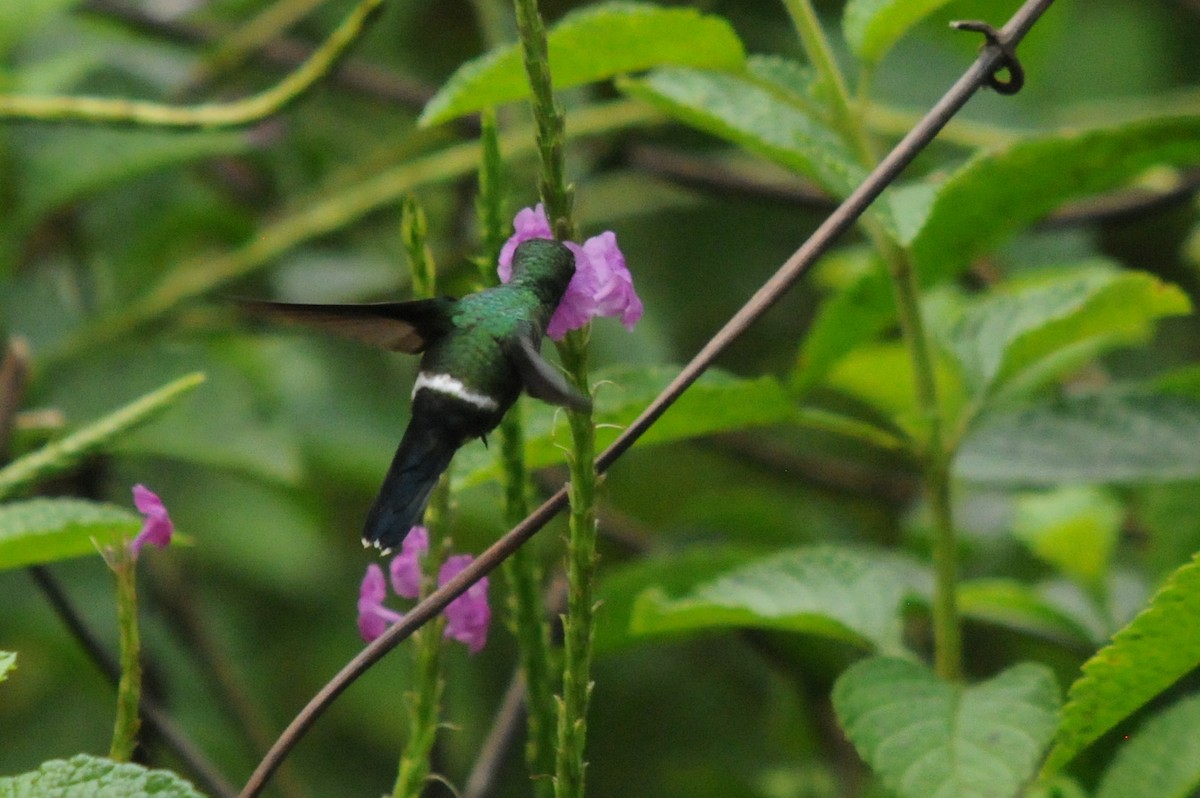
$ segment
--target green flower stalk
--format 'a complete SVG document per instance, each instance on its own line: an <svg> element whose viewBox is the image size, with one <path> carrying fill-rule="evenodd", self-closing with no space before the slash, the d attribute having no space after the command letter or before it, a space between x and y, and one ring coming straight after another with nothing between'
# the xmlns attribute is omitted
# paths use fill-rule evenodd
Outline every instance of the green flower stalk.
<svg viewBox="0 0 1200 798"><path fill-rule="evenodd" d="M441 701L444 685L440 670L440 655L446 619L440 616L414 635L415 689L405 694L409 708L409 734L401 756L393 792L394 798L418 798L430 773L430 759L439 722ZM436 266L427 242L427 221L424 212L413 196L409 194L401 204L401 235L411 268L414 297L418 299L436 296ZM436 585L436 577L445 555L443 543L446 539L449 514L449 471L440 477L425 513L428 549L420 569L418 596L424 598ZM410 533L409 538L416 542L420 539Z"/></svg>
<svg viewBox="0 0 1200 798"><path fill-rule="evenodd" d="M109 757L118 762L129 762L136 747L140 724L139 710L142 676L140 657L140 637L138 628L135 559L127 549L116 549L106 559L116 578L116 591L121 673L118 685L117 710Z"/></svg>
<svg viewBox="0 0 1200 798"><path fill-rule="evenodd" d="M103 550L102 555L115 576L121 674L118 686L117 710L109 756L116 761L129 762L137 745L140 722L139 710L142 680L136 582L136 564L141 548L147 543L162 548L169 544L173 531L173 525L165 507L157 495L140 484L133 487L135 505L146 517L138 535L125 546Z"/></svg>
<svg viewBox="0 0 1200 798"><path fill-rule="evenodd" d="M399 762L397 777L392 794L394 798L419 798L431 770L431 756L440 720L442 695L444 690L440 659L446 624L445 616L439 616L414 635L414 689L406 693L409 715L409 734ZM449 509L449 476L444 473L426 511L425 520L429 543L422 565L419 597L423 598L434 589L445 555L444 541ZM410 539L420 540L410 532Z"/></svg>
<svg viewBox="0 0 1200 798"><path fill-rule="evenodd" d="M510 588L510 617L525 680L527 737L525 755L535 798L552 798L553 784L549 777L554 771L555 730L555 709L550 636L542 593L542 574L536 555L527 547L521 547L503 563L504 576ZM483 156L479 176L479 193L476 205L482 233L481 277L485 285L494 285L498 280L495 268L505 241L507 222L504 206L504 173L495 114L490 108L481 115L481 143ZM529 513L528 478L525 460L522 405L519 400L506 414L499 427L500 461L504 494L504 517L509 527L518 523Z"/></svg>
<svg viewBox="0 0 1200 798"><path fill-rule="evenodd" d="M589 320L597 315L618 316L631 328L643 311L613 233L606 232L580 245L573 243L579 234L572 215L573 189L566 180L564 153L565 125L563 114L554 101L545 29L535 0L516 0L516 19L532 96L532 110L540 159L539 192L545 205L518 213L515 234L501 253L501 269L522 237L535 237L531 228L546 223L536 234L561 240L576 255L576 272L545 333L557 342L561 361L571 382L581 395L591 396L588 368ZM594 426L590 409L568 411L572 440L569 495L571 508L566 558L567 612L564 621L564 658L562 691L558 709L555 793L558 798L583 798L585 786L585 748L587 717L592 687L590 674L593 636L593 590L596 559L596 486Z"/></svg>

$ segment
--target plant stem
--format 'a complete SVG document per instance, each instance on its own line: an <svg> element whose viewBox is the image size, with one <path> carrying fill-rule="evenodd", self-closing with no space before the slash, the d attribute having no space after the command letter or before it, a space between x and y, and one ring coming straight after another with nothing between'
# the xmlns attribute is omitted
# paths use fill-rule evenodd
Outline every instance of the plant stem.
<svg viewBox="0 0 1200 798"><path fill-rule="evenodd" d="M924 485L933 520L932 552L935 572L933 615L935 671L944 679L956 680L961 677L961 632L957 601L957 545L951 506L950 464L951 454L946 448L941 410L938 402L934 358L919 307L919 289L910 254L896 247L879 229L871 235L887 261L896 299L898 320L913 371L916 399L925 432L924 451L918 453L922 461Z"/></svg>
<svg viewBox="0 0 1200 798"><path fill-rule="evenodd" d="M554 100L545 28L539 12L536 0L516 0L515 6L518 29L523 50L524 61L532 93L531 103L540 160L539 189L551 227L557 239L561 241L573 240L579 236L573 218L573 188L566 182L564 153L565 125L563 114Z"/></svg>
<svg viewBox="0 0 1200 798"><path fill-rule="evenodd" d="M409 733L399 764L392 798L419 798L431 769L430 761L439 723L444 682L441 677L440 662L445 615L438 615L415 636L414 665L415 680L414 689L406 693L409 712ZM401 204L401 237L408 256L414 294L417 299L437 296L436 266L426 240L427 223L424 211L410 194ZM424 525L428 534L428 550L423 558L420 597L424 598L436 589L438 573L444 559L448 541L450 505L450 478L448 470L439 479L424 515Z"/></svg>
<svg viewBox="0 0 1200 798"><path fill-rule="evenodd" d="M525 755L536 798L550 798L553 794L553 785L549 777L555 771L555 706L553 694L552 655L549 632L541 589L541 570L535 554L529 547L520 547L504 564L504 575L510 587L510 611L526 686L526 714L527 736ZM509 527L518 523L528 514L527 481L524 459L524 442L521 407L520 401L506 415L500 426L503 478L505 490L505 518Z"/></svg>
<svg viewBox="0 0 1200 798"><path fill-rule="evenodd" d="M897 305L898 319L913 371L914 389L926 436L919 456L923 464L923 479L934 522L933 553L935 580L933 615L936 672L945 679L958 679L961 675L961 634L957 603L957 549L951 508L949 476L950 453L945 450L942 416L937 395L934 357L921 315L919 289L911 254L895 243L882 224L872 217L863 217L862 224L868 236L887 264ZM842 135L855 149L864 167L874 168L878 159L861 113L857 113L831 49L809 0L785 0L808 58L826 85L835 123Z"/></svg>
<svg viewBox="0 0 1200 798"><path fill-rule="evenodd" d="M279 111L332 71L337 62L360 37L381 9L384 0L361 0L321 46L302 64L273 87L253 96L227 103L210 103L188 106L179 106L118 98L92 97L0 95L0 118L33 120L46 122L69 121L102 124L129 124L152 127L195 128L236 127L258 122Z"/></svg>
<svg viewBox="0 0 1200 798"><path fill-rule="evenodd" d="M584 794L586 723L592 687L590 672L593 636L593 586L596 561L596 542L594 425L590 413L568 412L573 445L570 463L570 522L566 558L567 584L567 612L564 622L564 660L562 696L559 706L558 743L555 786L557 798L581 798ZM586 395L591 392L588 382L587 343L588 327L567 334L558 347L561 360L576 388Z"/></svg>
<svg viewBox="0 0 1200 798"><path fill-rule="evenodd" d="M571 510L566 558L568 591L567 612L564 622L564 656L562 694L558 708L558 741L554 785L557 798L580 798L584 795L586 723L592 685L590 671L592 653L596 524L594 493L596 483L594 429L590 412L569 411L568 416L572 437L572 455L569 461ZM539 189L554 235L560 240L575 240L579 234L572 215L573 190L566 182L564 158L565 125L561 110L554 102L545 30L535 0L516 0L517 22L532 93L532 106L541 163ZM590 395L588 368L588 327L568 333L558 345L561 360L574 386L585 395Z"/></svg>
<svg viewBox="0 0 1200 798"><path fill-rule="evenodd" d="M140 642L137 613L135 560L126 547L122 546L108 553L106 559L115 574L121 674L118 686L117 709L109 758L119 762L129 762L136 747L140 723L139 710L142 676L140 657Z"/></svg>
<svg viewBox="0 0 1200 798"><path fill-rule="evenodd" d="M503 564L504 574L510 589L510 612L526 687L525 694L527 735L525 755L536 798L552 798L553 786L550 777L554 770L555 727L550 636L541 589L542 574L536 555L526 547L521 547ZM481 115L481 141L483 156L479 177L480 193L477 206L483 237L480 266L485 285L497 282L496 267L508 224L504 204L504 177L495 114L489 109ZM525 460L522 404L518 400L505 416L499 427L501 472L504 489L504 516L509 527L518 523L528 514L528 478Z"/></svg>
<svg viewBox="0 0 1200 798"><path fill-rule="evenodd" d="M419 798L430 773L430 761L439 723L444 681L441 676L440 665L445 617L439 615L414 635L415 679L414 689L405 695L409 710L409 733L399 765L392 798ZM449 475L443 474L434 492L425 515L425 525L429 534L429 549L424 558L421 598L435 590L438 571L444 559L449 509Z"/></svg>
<svg viewBox="0 0 1200 798"><path fill-rule="evenodd" d="M868 131L861 123L861 114L856 111L848 90L846 81L837 63L827 37L809 0L784 0L808 60L818 74L820 81L827 89L825 96L830 103L835 127L854 148L865 166L872 167L878 159Z"/></svg>

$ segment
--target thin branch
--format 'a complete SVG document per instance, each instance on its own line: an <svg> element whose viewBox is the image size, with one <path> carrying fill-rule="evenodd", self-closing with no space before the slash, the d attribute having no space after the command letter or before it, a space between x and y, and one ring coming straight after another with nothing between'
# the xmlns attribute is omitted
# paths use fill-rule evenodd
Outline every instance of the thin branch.
<svg viewBox="0 0 1200 798"><path fill-rule="evenodd" d="M244 126L261 120L277 112L302 95L318 81L330 73L338 61L361 36L380 11L384 0L362 0L306 61L272 87L258 94L228 103L210 103L182 106L117 98L79 96L35 96L0 94L0 118L46 121L72 121L97 124L128 124L180 128L204 128Z"/></svg>
<svg viewBox="0 0 1200 798"><path fill-rule="evenodd" d="M421 108L436 92L436 87L417 79L395 73L358 58L346 57L338 63L329 76L330 82L373 98L412 108ZM208 45L221 40L227 35L227 30L221 26L200 23L161 19L134 6L112 0L90 0L82 7L82 11L118 21L132 29L172 41L193 45ZM295 68L311 57L314 48L306 42L291 37L279 37L265 44L251 56L255 63L274 67Z"/></svg>
<svg viewBox="0 0 1200 798"><path fill-rule="evenodd" d="M712 338L628 428L596 460L597 473L603 472L628 450L729 345L765 314L898 176L1000 66L1004 56L997 48L987 47L935 105L816 231ZM488 573L551 520L567 504L567 488L562 488L472 562L470 566L418 604L396 624L347 663L292 720L242 789L241 798L257 796L284 758L334 700L365 671ZM1014 47L1054 0L1027 0L1004 27L1003 35Z"/></svg>
<svg viewBox="0 0 1200 798"><path fill-rule="evenodd" d="M0 369L0 464L7 460L6 454L9 440L16 423L17 416L26 386L29 370L29 346L23 337L12 337L7 343Z"/></svg>
<svg viewBox="0 0 1200 798"><path fill-rule="evenodd" d="M522 721L525 711L526 687L521 668L516 668L494 718L492 725L476 759L460 798L483 798L490 794L496 777L504 761L505 755L515 742L522 727Z"/></svg>

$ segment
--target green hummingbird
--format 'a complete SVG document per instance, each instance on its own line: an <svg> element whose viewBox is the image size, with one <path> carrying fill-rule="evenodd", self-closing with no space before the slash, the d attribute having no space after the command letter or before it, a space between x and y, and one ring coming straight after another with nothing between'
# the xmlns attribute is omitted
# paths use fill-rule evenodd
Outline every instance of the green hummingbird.
<svg viewBox="0 0 1200 798"><path fill-rule="evenodd" d="M515 248L511 282L456 299L447 296L413 301L360 304L304 304L251 300L242 303L249 311L327 331L388 350L423 354L412 392L411 419L364 525L363 544L388 553L402 542L412 526L419 523L434 486L458 449L471 438L484 437L497 426L523 389L532 397L577 410L590 410L591 400L575 389L558 369L542 358L538 350L550 319L561 300L575 271L574 253L558 241L531 238Z"/></svg>

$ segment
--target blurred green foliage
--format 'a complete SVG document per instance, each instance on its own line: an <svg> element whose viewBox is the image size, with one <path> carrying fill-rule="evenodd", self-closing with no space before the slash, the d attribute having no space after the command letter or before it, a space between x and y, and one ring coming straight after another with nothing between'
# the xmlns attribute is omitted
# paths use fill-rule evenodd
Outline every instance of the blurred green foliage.
<svg viewBox="0 0 1200 798"><path fill-rule="evenodd" d="M333 302L407 297L411 288L399 233L399 199L414 188L427 211L443 289L457 295L475 287L471 123L417 127L423 105L459 65L487 49L475 13L488 2L391 1L342 69L278 115L249 130L170 132L7 121L0 123L0 332L29 339L33 374L7 455L14 459L61 435L32 411L55 409L75 431L191 371L208 379L155 421L37 491L128 505L129 485L143 481L161 496L192 545L144 557L144 636L150 690L234 783L251 771L263 745L354 652L361 522L406 422L414 361L300 333L250 326L227 301L236 295ZM1059 0L1020 48L1028 86L1015 98L979 94L877 211L918 254L940 383L963 451L955 465L968 672L998 734L1013 724L989 693L1016 680L1035 693L1039 746L1050 680L1045 662L1065 689L1087 658L1200 546L1200 384L1186 366L1200 355L1197 207L1193 195L1200 155L1200 10L1195 3ZM928 587L914 561L928 556L930 526L913 459L891 442L922 439L887 283L853 239L728 351L710 376L604 479L595 694L588 749L591 794L778 798L883 794L837 729L830 687L863 651L928 650ZM804 109L822 97L804 66L783 4L714 0L690 5L727 20L752 56L743 74L678 69L565 91L568 133L585 118L596 132L568 145L582 231L616 230L648 312L634 333L600 322L591 333L602 421L623 424L807 236L830 206L802 176L836 195L857 179ZM0 91L195 101L245 96L274 83L334 27L353 4L329 1L228 71L211 71L208 57L271 0L145 2L30 0L17 15L0 2ZM0 571L0 649L19 655L0 688L0 775L35 770L44 760L107 749L113 693L21 570ZM394 654L352 687L317 725L279 777L278 795L366 795L387 790L400 744L408 659ZM841 2L816 4L844 63L864 47L874 61L867 118L882 142L896 138L969 62L979 41L946 28L949 18L1007 19L1016 2L949 1L888 48L886 31L840 37ZM433 769L463 784L516 662L511 638L498 627L483 654L447 651L446 721ZM474 442L459 455L455 548L478 552L503 531L491 455ZM101 640L116 640L110 577L98 556L51 566ZM530 405L530 454L542 488L556 486L564 421ZM826 579L851 592L822 615L821 600L765 608L756 592ZM873 658L839 684L842 698L873 682L862 674L891 667L875 684L934 683L915 663ZM1133 716L1074 763L1079 789L1092 789ZM536 201L531 141L508 163L511 210ZM1165 728L1196 730L1194 699L1148 727L1146 746L1171 751ZM496 795L528 795L519 744L505 758ZM530 544L551 571L560 563L562 526L552 525ZM800 111L751 118L741 104L761 95ZM1063 205L1113 188L1137 206ZM1126 756L1099 786L1106 797L1133 776ZM560 1L543 6L551 22L588 3ZM525 108L503 110L505 133L523 130ZM1069 560L1071 546L1099 546L1084 565ZM1187 673L1162 704L1200 683ZM179 766L150 738L155 765ZM864 13L898 4L848 2ZM871 705L841 706L843 722ZM961 689L934 684L943 703ZM896 770L867 756L887 781Z"/></svg>

